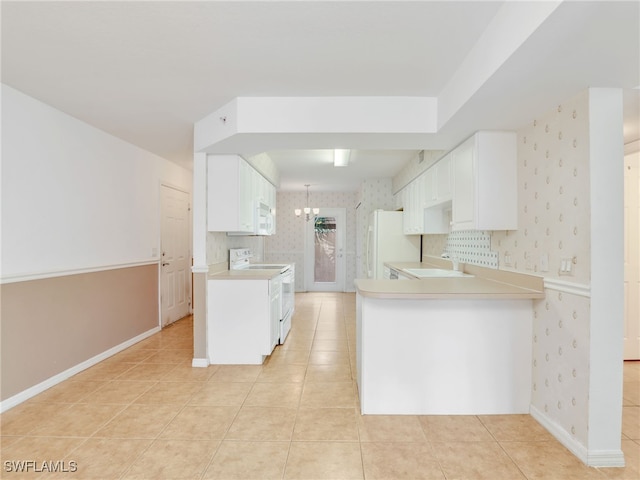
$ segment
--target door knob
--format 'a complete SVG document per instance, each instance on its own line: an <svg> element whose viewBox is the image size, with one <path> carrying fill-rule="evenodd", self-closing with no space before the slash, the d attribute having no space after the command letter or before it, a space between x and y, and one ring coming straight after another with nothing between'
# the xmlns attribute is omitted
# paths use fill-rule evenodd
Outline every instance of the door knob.
<svg viewBox="0 0 640 480"><path fill-rule="evenodd" d="M162 263L162 266L166 266L170 264L169 262L165 262L167 263Z"/></svg>

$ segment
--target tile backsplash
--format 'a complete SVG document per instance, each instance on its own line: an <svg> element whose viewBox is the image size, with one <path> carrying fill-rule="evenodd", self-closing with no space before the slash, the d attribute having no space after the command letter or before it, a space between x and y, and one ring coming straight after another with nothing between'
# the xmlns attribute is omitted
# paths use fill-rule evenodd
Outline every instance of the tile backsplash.
<svg viewBox="0 0 640 480"><path fill-rule="evenodd" d="M498 253L491 250L491 236L489 232L471 230L453 232L447 236L447 240L445 249L450 256L456 255L460 262L484 267L498 269Z"/></svg>

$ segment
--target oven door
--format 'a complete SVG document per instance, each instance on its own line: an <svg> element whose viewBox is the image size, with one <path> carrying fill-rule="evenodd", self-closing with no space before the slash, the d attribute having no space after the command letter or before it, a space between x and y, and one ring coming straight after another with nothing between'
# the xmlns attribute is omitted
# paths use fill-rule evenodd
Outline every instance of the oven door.
<svg viewBox="0 0 640 480"><path fill-rule="evenodd" d="M294 305L295 301L294 296L295 279L294 274L293 267L282 274L282 316L280 330L280 339L279 343L283 345L291 327L291 322L294 309Z"/></svg>

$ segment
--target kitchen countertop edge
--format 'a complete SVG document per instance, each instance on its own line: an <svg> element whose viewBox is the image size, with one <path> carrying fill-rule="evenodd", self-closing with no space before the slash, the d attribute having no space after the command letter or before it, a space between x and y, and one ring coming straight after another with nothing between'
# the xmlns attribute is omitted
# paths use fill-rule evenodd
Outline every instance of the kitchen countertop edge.
<svg viewBox="0 0 640 480"><path fill-rule="evenodd" d="M281 274L279 270L269 269L236 270L221 270L217 271L210 269L207 279L210 280L269 280L276 277Z"/></svg>
<svg viewBox="0 0 640 480"><path fill-rule="evenodd" d="M543 277L468 265L463 265L464 273L469 273L475 276L468 277L425 278L412 280L391 280L357 279L354 282L357 292L364 297L386 299L540 299L545 297L544 288L544 281ZM428 257L423 257L423 262L389 262L384 265L400 270L408 268L450 268L450 261Z"/></svg>

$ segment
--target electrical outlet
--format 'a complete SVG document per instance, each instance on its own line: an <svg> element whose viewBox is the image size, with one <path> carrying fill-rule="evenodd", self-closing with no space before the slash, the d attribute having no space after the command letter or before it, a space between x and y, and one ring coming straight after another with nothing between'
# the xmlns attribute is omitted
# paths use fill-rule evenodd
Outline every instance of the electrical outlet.
<svg viewBox="0 0 640 480"><path fill-rule="evenodd" d="M549 270L549 258L547 253L544 253L540 255L540 271L543 272L548 272Z"/></svg>
<svg viewBox="0 0 640 480"><path fill-rule="evenodd" d="M507 267L512 267L512 258L510 253L509 252L505 252L504 257L504 265Z"/></svg>

